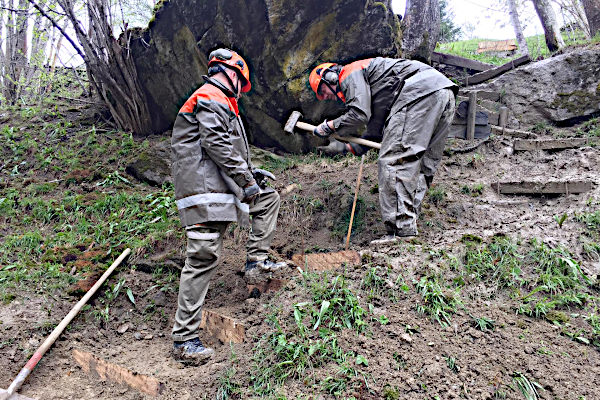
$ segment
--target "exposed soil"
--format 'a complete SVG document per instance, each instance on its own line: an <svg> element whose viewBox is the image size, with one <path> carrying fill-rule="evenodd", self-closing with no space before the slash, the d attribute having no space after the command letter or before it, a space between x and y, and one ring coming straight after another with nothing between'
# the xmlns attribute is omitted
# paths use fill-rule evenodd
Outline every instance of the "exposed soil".
<svg viewBox="0 0 600 400"><path fill-rule="evenodd" d="M434 272L443 276L450 285L457 272L448 266L447 254L460 258L465 250L464 235L473 235L488 244L501 234L522 245L525 253L530 239L566 248L592 280L600 271L598 261L584 252L582 238L587 228L574 217L584 212L597 212L600 201L600 152L594 146L555 152L537 151L513 153L510 138L496 137L472 152L445 156L433 183L446 197L426 201L419 224L420 236L413 241L371 248L368 243L384 234L378 210L376 157L368 156L360 189L361 201L350 247L362 253L363 265L330 273L329 277L343 273L369 317L368 329L360 335L348 328L336 332L341 349L366 357L368 365L353 366L370 377L359 375L347 381L347 389L338 398L324 390L322 384L337 372L337 365L326 364L290 380L273 394L285 398L430 399L484 399L505 394L507 398L523 398L512 378L517 371L539 384L540 399L600 399L600 354L597 347L574 340L549 320L515 313L518 303L510 290L491 291L485 282L472 281L460 294L465 309L459 307L447 327L416 310L423 300L415 289L415 281ZM171 345L170 333L177 302L177 269L166 265L160 273L135 267L143 252L134 248L134 257L111 278L112 285L123 278L135 299L135 306L123 293L110 304L110 317L107 323L89 311L82 313L41 361L19 393L39 399L134 399L151 398L135 390L86 375L71 357L72 349L82 349L137 373L156 377L167 387L159 399L182 399L217 398L222 376L233 366L237 372L231 379L242 387L243 395L230 398L251 398L253 356L260 338L274 329L265 316L280 308L281 322L293 327L293 304L312 300L295 266L286 273L291 280L280 292L250 299L240 271L245 263L244 243L246 234L232 225L226 238L222 263L211 285L204 307L234 318L246 326L246 343L238 344L223 343L200 332L202 342L216 349L216 356L206 366L184 367L170 358ZM297 182L302 188L283 198L277 232L272 248L282 259L301 252L340 251L344 246L344 220L351 205L360 159L347 157L335 161L313 157L313 161L278 170L277 190ZM15 300L0 307L0 387L6 389L38 345L78 299L65 293L37 294L33 291L19 294ZM523 179L545 181L573 179L594 181L592 192L551 197L498 195L489 185L497 181L519 181ZM401 276L408 289L399 293L396 300L384 295L368 301L361 283L367 273L376 266L387 269L391 283ZM175 234L156 249L143 249L145 256L174 252L183 257L183 238ZM582 307L562 308L573 328L586 328ZM476 329L468 312L494 320L495 329L483 331ZM482 192L468 193L463 187L484 184ZM86 184L81 170L69 185ZM568 214L560 229L554 216ZM446 360L453 357L458 367L453 371ZM79 261L87 250L87 244L77 251ZM466 145L460 142L450 141L448 149ZM73 262L71 252L62 256L63 262ZM375 321L384 314L390 322L383 324ZM136 188L145 191L156 190L140 183ZM137 340L134 335L140 333L152 339ZM97 297L91 301L92 310L98 303ZM597 285L590 293L598 297ZM88 254L88 262L98 261ZM117 332L127 324L125 333ZM523 288L523 295L533 288Z"/></svg>

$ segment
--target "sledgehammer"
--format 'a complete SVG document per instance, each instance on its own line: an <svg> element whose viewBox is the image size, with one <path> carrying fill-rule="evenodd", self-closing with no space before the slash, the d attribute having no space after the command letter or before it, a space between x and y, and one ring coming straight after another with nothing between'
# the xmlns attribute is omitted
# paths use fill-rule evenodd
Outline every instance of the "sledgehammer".
<svg viewBox="0 0 600 400"><path fill-rule="evenodd" d="M293 111L291 115L286 123L284 127L284 131L289 134L293 133L294 128L297 127L303 130L313 132L316 126L306 123L297 121L303 116L299 111ZM380 149L382 144L371 141L363 139L351 137L342 137L336 134L332 134L328 137L341 141L355 143L373 148Z"/></svg>

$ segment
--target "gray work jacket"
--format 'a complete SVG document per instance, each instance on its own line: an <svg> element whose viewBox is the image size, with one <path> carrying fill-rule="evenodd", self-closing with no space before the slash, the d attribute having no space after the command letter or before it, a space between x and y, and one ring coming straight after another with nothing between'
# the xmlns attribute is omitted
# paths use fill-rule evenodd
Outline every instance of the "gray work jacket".
<svg viewBox="0 0 600 400"><path fill-rule="evenodd" d="M458 87L441 73L426 64L417 61L377 57L372 59L359 60L344 66L339 73L339 87L342 99L348 108L346 113L333 120L334 129L344 135L357 135L357 128L367 124L367 132L363 136L372 140L381 141L383 130L388 117L410 103L441 89L448 88L457 93Z"/></svg>
<svg viewBox="0 0 600 400"><path fill-rule="evenodd" d="M176 200L182 226L186 226L213 221L236 221L243 226L248 226L249 205L241 202L243 195L243 188L254 180L252 172L248 142L239 114L236 98L228 97L221 89L207 82L193 93L180 110L174 124L171 141L172 151L172 171Z"/></svg>

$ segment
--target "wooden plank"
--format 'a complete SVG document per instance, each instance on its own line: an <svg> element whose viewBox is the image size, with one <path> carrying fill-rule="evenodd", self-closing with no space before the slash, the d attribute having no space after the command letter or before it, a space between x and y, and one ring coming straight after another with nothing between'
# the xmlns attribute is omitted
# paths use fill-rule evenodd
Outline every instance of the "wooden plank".
<svg viewBox="0 0 600 400"><path fill-rule="evenodd" d="M516 43L516 39L506 39L508 40L492 41L487 41L479 42L478 45L477 54L484 52L489 52L496 51L494 52L507 51L512 51L517 49Z"/></svg>
<svg viewBox="0 0 600 400"><path fill-rule="evenodd" d="M499 67L492 69L467 77L463 80L463 84L466 86L477 84L488 80L498 76L519 66L527 63L531 61L530 57L527 55L525 55L509 62Z"/></svg>
<svg viewBox="0 0 600 400"><path fill-rule="evenodd" d="M466 139L469 141L473 141L475 132L475 122L477 103L477 92L474 91L469 93L469 100L467 120L467 128Z"/></svg>
<svg viewBox="0 0 600 400"><path fill-rule="evenodd" d="M264 293L276 292L277 291L287 284L288 280L278 279L268 279L267 281L261 282L257 282L253 284L247 284L248 292L250 293L256 288L261 294Z"/></svg>
<svg viewBox="0 0 600 400"><path fill-rule="evenodd" d="M501 135L522 138L537 138L537 135L531 132L524 131L506 128L502 128L498 126L491 125L491 133L498 135Z"/></svg>
<svg viewBox="0 0 600 400"><path fill-rule="evenodd" d="M499 123L497 125L501 127L501 128L505 128L506 126L507 121L508 117L508 108L506 107L502 107L500 113L499 119Z"/></svg>
<svg viewBox="0 0 600 400"><path fill-rule="evenodd" d="M213 311L202 309L202 317L200 325L200 329L205 329L209 334L215 337L224 343L229 343L230 341L234 343L242 343L245 339L245 326L231 318Z"/></svg>
<svg viewBox="0 0 600 400"><path fill-rule="evenodd" d="M480 62L480 61L473 60L453 55L433 52L431 59L434 62L465 68L481 72L495 67L494 65Z"/></svg>
<svg viewBox="0 0 600 400"><path fill-rule="evenodd" d="M165 386L155 378L135 373L127 369L108 362L90 353L74 349L72 353L74 359L82 368L85 373L94 376L103 381L109 381L119 383L147 394L155 397L161 394Z"/></svg>
<svg viewBox="0 0 600 400"><path fill-rule="evenodd" d="M539 139L534 140L522 139L516 139L514 142L514 151L541 150L556 150L580 147L587 144L587 139L583 138L570 138L568 139L549 139L545 140Z"/></svg>
<svg viewBox="0 0 600 400"><path fill-rule="evenodd" d="M561 194L582 193L591 191L592 181L575 181L553 182L532 182L522 181L520 182L496 182L491 184L491 187L500 194Z"/></svg>
<svg viewBox="0 0 600 400"><path fill-rule="evenodd" d="M361 261L360 256L356 251L349 250L332 253L326 253L296 254L291 257L292 261L297 265L305 267L301 269L306 269L310 271L321 271L332 270L342 266L344 263L349 266L353 266L359 264Z"/></svg>
<svg viewBox="0 0 600 400"><path fill-rule="evenodd" d="M500 102L503 96L501 93L497 92L480 90L476 90L478 95L478 99L487 100L494 102ZM458 99L462 101L468 101L468 94L472 91L464 88L459 91Z"/></svg>

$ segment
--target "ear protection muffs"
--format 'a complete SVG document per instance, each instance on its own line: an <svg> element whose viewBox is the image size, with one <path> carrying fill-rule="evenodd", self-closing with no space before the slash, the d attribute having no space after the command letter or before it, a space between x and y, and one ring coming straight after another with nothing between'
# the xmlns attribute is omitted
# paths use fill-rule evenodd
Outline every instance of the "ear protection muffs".
<svg viewBox="0 0 600 400"><path fill-rule="evenodd" d="M326 70L322 76L322 80L332 86L336 86L338 83L338 74L335 72L328 69L329 70Z"/></svg>

